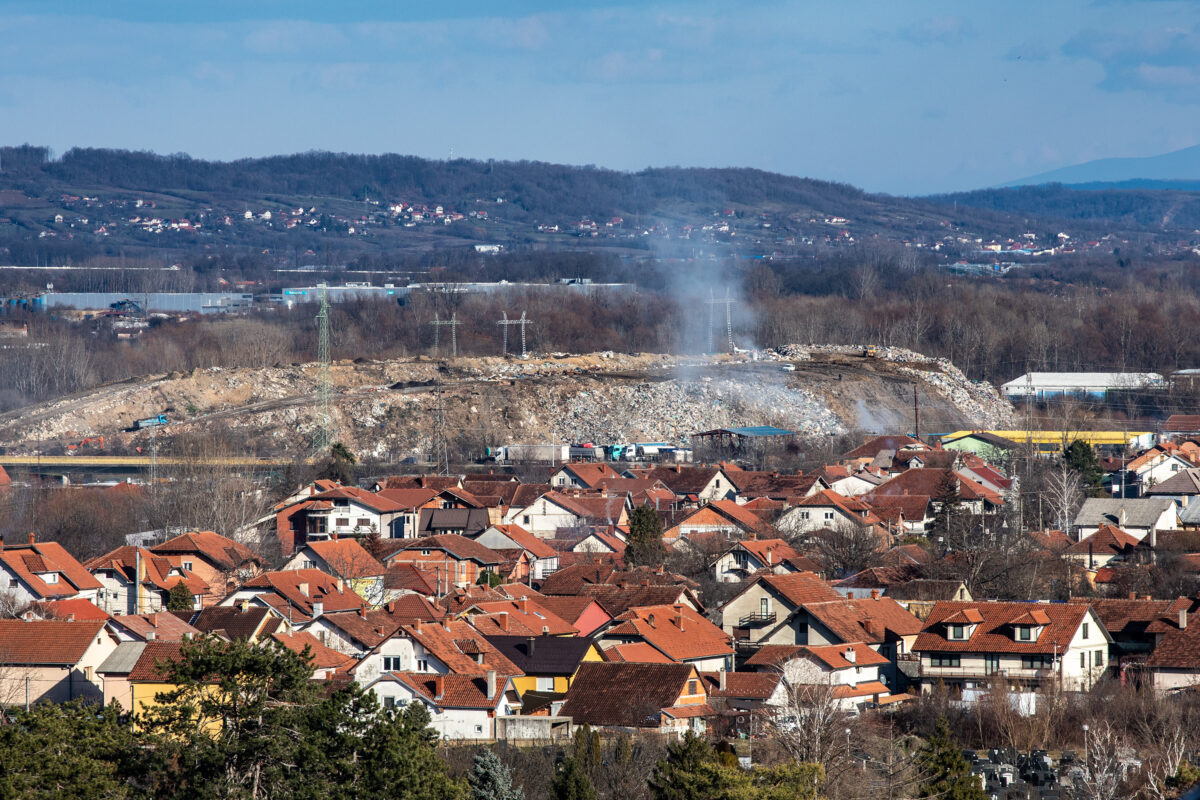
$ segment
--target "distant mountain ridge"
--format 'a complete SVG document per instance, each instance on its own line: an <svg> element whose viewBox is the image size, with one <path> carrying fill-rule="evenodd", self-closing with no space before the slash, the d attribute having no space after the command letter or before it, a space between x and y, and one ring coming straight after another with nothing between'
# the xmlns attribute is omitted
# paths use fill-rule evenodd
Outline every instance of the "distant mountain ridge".
<svg viewBox="0 0 1200 800"><path fill-rule="evenodd" d="M1200 145L1190 147L1157 156L1100 159L1045 172L1003 184L998 188L1006 188L1057 183L1091 189L1128 188L1193 189L1200 185ZM1145 185L1167 183L1177 185Z"/></svg>

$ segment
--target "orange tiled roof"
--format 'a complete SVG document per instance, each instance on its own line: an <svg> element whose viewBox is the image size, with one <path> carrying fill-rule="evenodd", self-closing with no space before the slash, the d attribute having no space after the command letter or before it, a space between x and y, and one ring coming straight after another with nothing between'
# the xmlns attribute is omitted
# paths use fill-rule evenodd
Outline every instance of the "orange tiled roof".
<svg viewBox="0 0 1200 800"><path fill-rule="evenodd" d="M1090 608L1083 604L1044 604L1013 602L939 602L934 605L913 647L917 651L940 652L986 652L1044 654L1065 651ZM1049 621L1036 641L1017 641L1012 632L1012 624L1025 614L1036 610L1044 613ZM963 641L946 640L945 622L949 619L957 619L972 611L976 613L969 618L980 618L975 634Z"/></svg>
<svg viewBox="0 0 1200 800"><path fill-rule="evenodd" d="M104 620L88 620L74 621L52 620L0 619L0 646L3 650L3 664L10 666L64 666L77 664L89 647L105 635L103 631L105 624Z"/></svg>
<svg viewBox="0 0 1200 800"><path fill-rule="evenodd" d="M0 552L0 563L13 575L28 587L31 593L39 599L55 599L72 596L82 591L101 589L103 585L57 542L32 542L28 544L5 546ZM51 575L58 575L57 583L49 583L38 575Z"/></svg>
<svg viewBox="0 0 1200 800"><path fill-rule="evenodd" d="M196 531L183 534L148 549L157 554L192 554L200 556L214 566L223 571L233 570L246 564L260 564L260 558L246 546L212 531Z"/></svg>
<svg viewBox="0 0 1200 800"><path fill-rule="evenodd" d="M680 604L669 606L650 606L633 608L615 618L613 625L604 632L603 638L639 639L648 643L674 660L679 661L729 655L734 652L729 636L717 626L687 606Z"/></svg>
<svg viewBox="0 0 1200 800"><path fill-rule="evenodd" d="M330 569L335 571L339 577L350 578L363 578L383 576L386 571L385 567L367 551L355 538L333 538L328 540L308 542L302 548L310 549L329 565Z"/></svg>

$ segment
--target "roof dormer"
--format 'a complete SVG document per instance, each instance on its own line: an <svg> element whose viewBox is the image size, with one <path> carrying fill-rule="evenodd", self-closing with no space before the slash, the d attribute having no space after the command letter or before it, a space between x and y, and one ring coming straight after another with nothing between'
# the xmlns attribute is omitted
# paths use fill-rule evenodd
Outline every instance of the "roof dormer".
<svg viewBox="0 0 1200 800"><path fill-rule="evenodd" d="M1010 622L1014 642L1029 643L1038 641L1045 628L1050 622L1049 618L1043 610L1035 609L1022 614Z"/></svg>
<svg viewBox="0 0 1200 800"><path fill-rule="evenodd" d="M977 609L967 608L956 612L945 618L942 623L945 627L945 636L948 641L968 641L974 634L979 624L983 622L983 617Z"/></svg>

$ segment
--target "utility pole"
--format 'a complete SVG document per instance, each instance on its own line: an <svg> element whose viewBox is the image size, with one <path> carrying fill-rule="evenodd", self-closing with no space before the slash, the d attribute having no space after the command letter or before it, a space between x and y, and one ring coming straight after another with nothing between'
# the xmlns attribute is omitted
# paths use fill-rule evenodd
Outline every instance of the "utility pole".
<svg viewBox="0 0 1200 800"><path fill-rule="evenodd" d="M435 381L436 413L435 422L434 447L435 470L438 475L449 475L448 450L446 438L442 378L442 366L439 365Z"/></svg>
<svg viewBox="0 0 1200 800"><path fill-rule="evenodd" d="M709 325L709 347L711 347L715 338L715 309L717 305L723 305L725 309L726 325L726 333L728 352L734 352L734 343L732 329L732 305L737 302L731 297L728 288L724 298L720 299L716 298L710 289L710 298L708 302L710 306Z"/></svg>
<svg viewBox="0 0 1200 800"><path fill-rule="evenodd" d="M502 312L504 318L496 324L502 326L504 333L503 339L504 345L503 353L507 356L508 326L515 325L519 325L521 329L521 359L527 358L526 341L526 326L532 321L526 318L526 312L523 311L519 319L512 320L508 320L506 312Z"/></svg>
<svg viewBox="0 0 1200 800"><path fill-rule="evenodd" d="M317 410L317 426L313 440L313 454L317 459L327 455L332 443L332 391L329 319L329 305L326 287L322 284L321 303L319 311L315 318L318 326L318 341Z"/></svg>
<svg viewBox="0 0 1200 800"><path fill-rule="evenodd" d="M434 354L435 358L439 356L439 334L441 326L450 326L452 341L452 356L457 358L457 344L456 331L458 324L455 311L449 321L442 321L435 313L435 320L430 323L434 328L435 333L434 340Z"/></svg>
<svg viewBox="0 0 1200 800"><path fill-rule="evenodd" d="M913 387L914 424L915 426L915 438L920 440L920 421L918 395L918 386L914 382Z"/></svg>

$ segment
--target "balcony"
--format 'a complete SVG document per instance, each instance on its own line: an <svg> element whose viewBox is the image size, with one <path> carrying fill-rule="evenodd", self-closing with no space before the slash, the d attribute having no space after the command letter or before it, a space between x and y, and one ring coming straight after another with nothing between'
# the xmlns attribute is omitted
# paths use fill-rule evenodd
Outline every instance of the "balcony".
<svg viewBox="0 0 1200 800"><path fill-rule="evenodd" d="M994 669L983 667L943 667L929 666L922 663L919 668L919 676L926 679L949 678L987 681L993 679L1003 679L1027 682L1042 682L1057 677L1058 673L1054 668L1018 668L1009 667Z"/></svg>
<svg viewBox="0 0 1200 800"><path fill-rule="evenodd" d="M759 627L774 623L777 617L776 612L759 612L742 616L739 620L737 628L744 628Z"/></svg>

